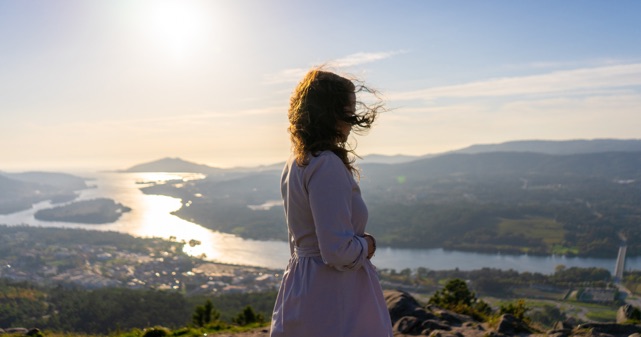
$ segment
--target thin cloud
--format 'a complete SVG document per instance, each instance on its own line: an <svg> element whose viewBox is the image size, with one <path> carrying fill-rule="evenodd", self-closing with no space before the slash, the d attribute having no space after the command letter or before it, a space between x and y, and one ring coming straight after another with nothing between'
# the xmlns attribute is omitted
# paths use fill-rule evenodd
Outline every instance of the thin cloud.
<svg viewBox="0 0 641 337"><path fill-rule="evenodd" d="M407 51L402 50L396 51L371 53L361 52L348 55L338 59L328 61L326 64L332 67L351 67L383 60L400 54L406 53ZM301 79L310 68L289 68L275 74L270 74L266 76L265 82L269 84L290 83L296 82Z"/></svg>
<svg viewBox="0 0 641 337"><path fill-rule="evenodd" d="M305 74L308 70L308 68L290 68L292 69L287 69L275 74L270 74L266 76L265 82L268 84L294 83L301 79Z"/></svg>
<svg viewBox="0 0 641 337"><path fill-rule="evenodd" d="M374 62L386 59L399 54L405 53L405 51L392 51L390 52L368 53L358 53L352 54L342 58L329 62L330 65L334 65L338 67L350 67Z"/></svg>
<svg viewBox="0 0 641 337"><path fill-rule="evenodd" d="M641 63L557 71L546 74L501 78L456 85L431 88L407 92L393 93L388 95L389 99L400 100L414 100L418 99L429 100L440 98L489 97L559 93L579 93L587 91L603 90L620 87L635 86L641 85Z"/></svg>

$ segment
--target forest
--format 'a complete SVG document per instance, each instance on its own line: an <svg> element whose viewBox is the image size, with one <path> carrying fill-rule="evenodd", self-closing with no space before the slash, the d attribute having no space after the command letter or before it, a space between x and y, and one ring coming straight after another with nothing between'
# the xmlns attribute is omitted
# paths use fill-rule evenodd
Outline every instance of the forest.
<svg viewBox="0 0 641 337"><path fill-rule="evenodd" d="M37 327L45 330L84 334L98 334L103 335L136 328L141 329L154 326L162 326L174 329L191 325L196 308L211 300L215 308L220 314L220 320L233 324L248 306L263 320L270 316L276 292L228 294L214 297L190 297L177 292L146 289L104 288L91 290L75 287L44 287L24 282L15 282L0 278L0 327Z"/></svg>

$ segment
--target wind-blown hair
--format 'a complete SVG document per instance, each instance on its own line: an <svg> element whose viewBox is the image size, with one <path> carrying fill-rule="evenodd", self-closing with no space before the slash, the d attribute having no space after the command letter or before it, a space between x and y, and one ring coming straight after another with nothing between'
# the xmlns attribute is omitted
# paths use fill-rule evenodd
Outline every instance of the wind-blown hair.
<svg viewBox="0 0 641 337"><path fill-rule="evenodd" d="M354 165L354 157L350 158L349 153L356 157L355 146L348 146L339 127L339 122L344 121L347 115L345 108L351 105L350 99L351 95L361 92L370 93L376 98L376 102L369 105L357 100L356 105L355 118L352 124L352 130L359 135L371 127L378 114L383 111L384 107L376 91L367 87L358 81L356 86L351 80L330 72L316 68L309 71L295 89L290 99L290 104L288 115L290 125L288 129L292 144L292 148L298 166L306 166L309 162L309 155L317 156L321 151L329 150L337 155L352 174L358 175L358 171Z"/></svg>

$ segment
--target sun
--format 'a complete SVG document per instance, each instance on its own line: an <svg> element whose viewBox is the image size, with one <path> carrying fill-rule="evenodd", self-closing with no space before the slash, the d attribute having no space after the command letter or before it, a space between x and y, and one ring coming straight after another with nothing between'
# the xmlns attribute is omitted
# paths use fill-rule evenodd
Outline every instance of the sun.
<svg viewBox="0 0 641 337"><path fill-rule="evenodd" d="M212 32L212 26L213 18L209 15L212 14L200 5L200 2L192 1L187 1L166 0L164 1L154 1L146 12L145 28L154 44L174 59L183 61L193 55L209 38Z"/></svg>

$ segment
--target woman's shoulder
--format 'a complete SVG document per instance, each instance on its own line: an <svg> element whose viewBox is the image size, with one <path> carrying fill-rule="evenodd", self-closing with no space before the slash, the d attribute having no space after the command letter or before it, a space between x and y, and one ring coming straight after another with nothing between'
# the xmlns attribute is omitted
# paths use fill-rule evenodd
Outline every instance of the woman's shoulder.
<svg viewBox="0 0 641 337"><path fill-rule="evenodd" d="M285 166L285 171L295 170L300 172L306 176L311 175L320 170L325 171L329 170L338 172L347 171L347 169L341 159L336 154L328 150L326 151L322 151L312 154L308 154L306 165L299 165L296 161L295 157L290 157Z"/></svg>
<svg viewBox="0 0 641 337"><path fill-rule="evenodd" d="M308 166L314 166L321 165L323 166L328 165L333 166L344 167L342 160L333 152L329 150L324 150L326 151L321 151L317 153L309 155L309 161Z"/></svg>
<svg viewBox="0 0 641 337"><path fill-rule="evenodd" d="M351 177L351 174L343 162L336 154L331 151L322 151L314 155L310 155L308 164L305 170L305 175L309 178L318 174L331 176L335 178L343 175L347 178Z"/></svg>

